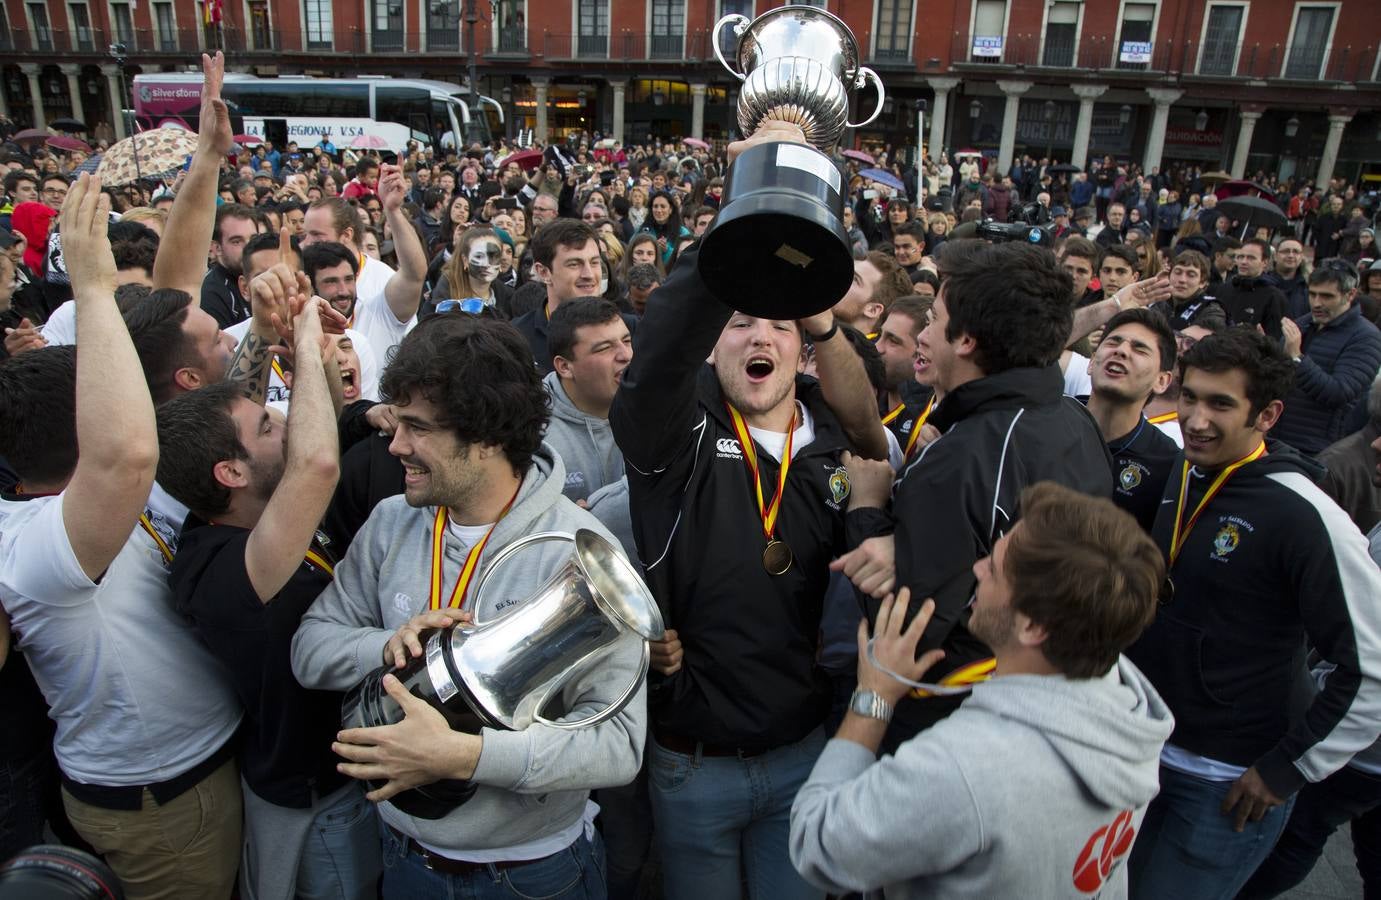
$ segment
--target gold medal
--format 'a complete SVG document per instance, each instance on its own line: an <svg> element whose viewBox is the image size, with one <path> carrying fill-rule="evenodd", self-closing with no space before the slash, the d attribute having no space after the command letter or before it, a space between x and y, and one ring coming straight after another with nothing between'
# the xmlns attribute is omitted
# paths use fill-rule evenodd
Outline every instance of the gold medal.
<svg viewBox="0 0 1381 900"><path fill-rule="evenodd" d="M767 544L762 557L765 570L771 575L778 576L785 574L791 568L793 561L793 554L785 542L778 540L772 540Z"/></svg>

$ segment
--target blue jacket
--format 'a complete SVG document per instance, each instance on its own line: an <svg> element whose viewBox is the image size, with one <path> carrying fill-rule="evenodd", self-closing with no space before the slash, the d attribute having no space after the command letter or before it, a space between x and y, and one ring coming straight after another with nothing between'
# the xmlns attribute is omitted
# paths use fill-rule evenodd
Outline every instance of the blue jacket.
<svg viewBox="0 0 1381 900"><path fill-rule="evenodd" d="M1297 368L1295 385L1285 402L1284 413L1272 432L1273 437L1305 453L1315 454L1346 435L1345 424L1354 405L1364 398L1381 365L1381 330L1361 316L1360 305L1354 302L1351 308L1326 327L1317 329L1308 315L1295 319L1302 333L1301 357Z"/></svg>

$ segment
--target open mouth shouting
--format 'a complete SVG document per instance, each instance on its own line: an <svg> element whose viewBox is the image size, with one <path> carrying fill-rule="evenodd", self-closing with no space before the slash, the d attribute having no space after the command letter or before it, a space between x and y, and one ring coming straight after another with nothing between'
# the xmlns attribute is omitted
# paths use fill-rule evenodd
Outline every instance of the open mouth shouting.
<svg viewBox="0 0 1381 900"><path fill-rule="evenodd" d="M360 396L360 390L358 382L358 372L353 368L340 369L340 375L342 387L342 396L344 400L348 402L358 400Z"/></svg>
<svg viewBox="0 0 1381 900"><path fill-rule="evenodd" d="M761 384L767 381L776 369L776 363L768 357L763 355L754 355L749 358L745 365L745 371L750 384Z"/></svg>

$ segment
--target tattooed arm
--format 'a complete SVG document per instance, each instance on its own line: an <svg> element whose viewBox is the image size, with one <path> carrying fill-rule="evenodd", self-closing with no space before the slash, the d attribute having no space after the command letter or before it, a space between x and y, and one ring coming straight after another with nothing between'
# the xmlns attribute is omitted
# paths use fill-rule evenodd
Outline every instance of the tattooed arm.
<svg viewBox="0 0 1381 900"><path fill-rule="evenodd" d="M252 312L251 326L232 357L227 376L228 380L240 384L250 399L261 406L265 401L272 358L271 347L277 344L285 325L289 325L310 298L310 285L305 275L286 262L279 262L253 279L249 286Z"/></svg>
<svg viewBox="0 0 1381 900"><path fill-rule="evenodd" d="M260 324L256 321L241 341L233 355L227 371L227 380L239 384L250 400L261 406L265 403L272 357L268 349L276 343L276 337L270 328L270 336L266 337L258 333Z"/></svg>

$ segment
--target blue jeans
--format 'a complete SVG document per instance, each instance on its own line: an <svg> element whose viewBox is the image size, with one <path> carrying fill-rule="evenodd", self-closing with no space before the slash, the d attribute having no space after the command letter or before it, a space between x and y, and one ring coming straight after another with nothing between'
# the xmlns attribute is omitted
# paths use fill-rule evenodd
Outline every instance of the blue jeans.
<svg viewBox="0 0 1381 900"><path fill-rule="evenodd" d="M1238 896L1238 900L1264 900L1275 897L1302 882L1314 868L1334 830L1350 821L1356 862L1363 881L1365 900L1381 900L1381 777L1349 767L1345 767L1321 782L1307 785L1299 793L1285 831L1269 857L1256 871Z"/></svg>
<svg viewBox="0 0 1381 900"><path fill-rule="evenodd" d="M376 808L364 796L364 788L357 782L348 790L338 791L332 804L319 810L312 821L299 863L296 881L297 900L335 900L339 898L374 897L382 867Z"/></svg>
<svg viewBox="0 0 1381 900"><path fill-rule="evenodd" d="M1160 771L1161 791L1149 806L1131 854L1129 864L1129 896L1134 900L1160 900L1173 897L1177 900L1231 900L1268 855L1285 827L1294 799L1270 810L1260 822L1248 822L1241 833L1234 831L1234 818L1220 810L1232 783L1206 780L1161 766Z"/></svg>
<svg viewBox="0 0 1381 900"><path fill-rule="evenodd" d="M469 875L448 874L429 869L421 855L410 853L396 835L385 826L383 830L383 900L415 900L420 897L438 900L587 900L603 900L606 896L603 843L596 831L591 839L582 834L569 848L526 864L502 868L486 866Z"/></svg>
<svg viewBox="0 0 1381 900"><path fill-rule="evenodd" d="M750 897L758 900L819 900L825 894L807 883L792 866L788 850L790 810L797 792L809 775L827 740L819 727L802 740L750 758L689 755L666 750L652 738L649 742L649 780L654 823L654 840L660 852L666 900L737 900L742 894L742 881L745 874Z"/></svg>

